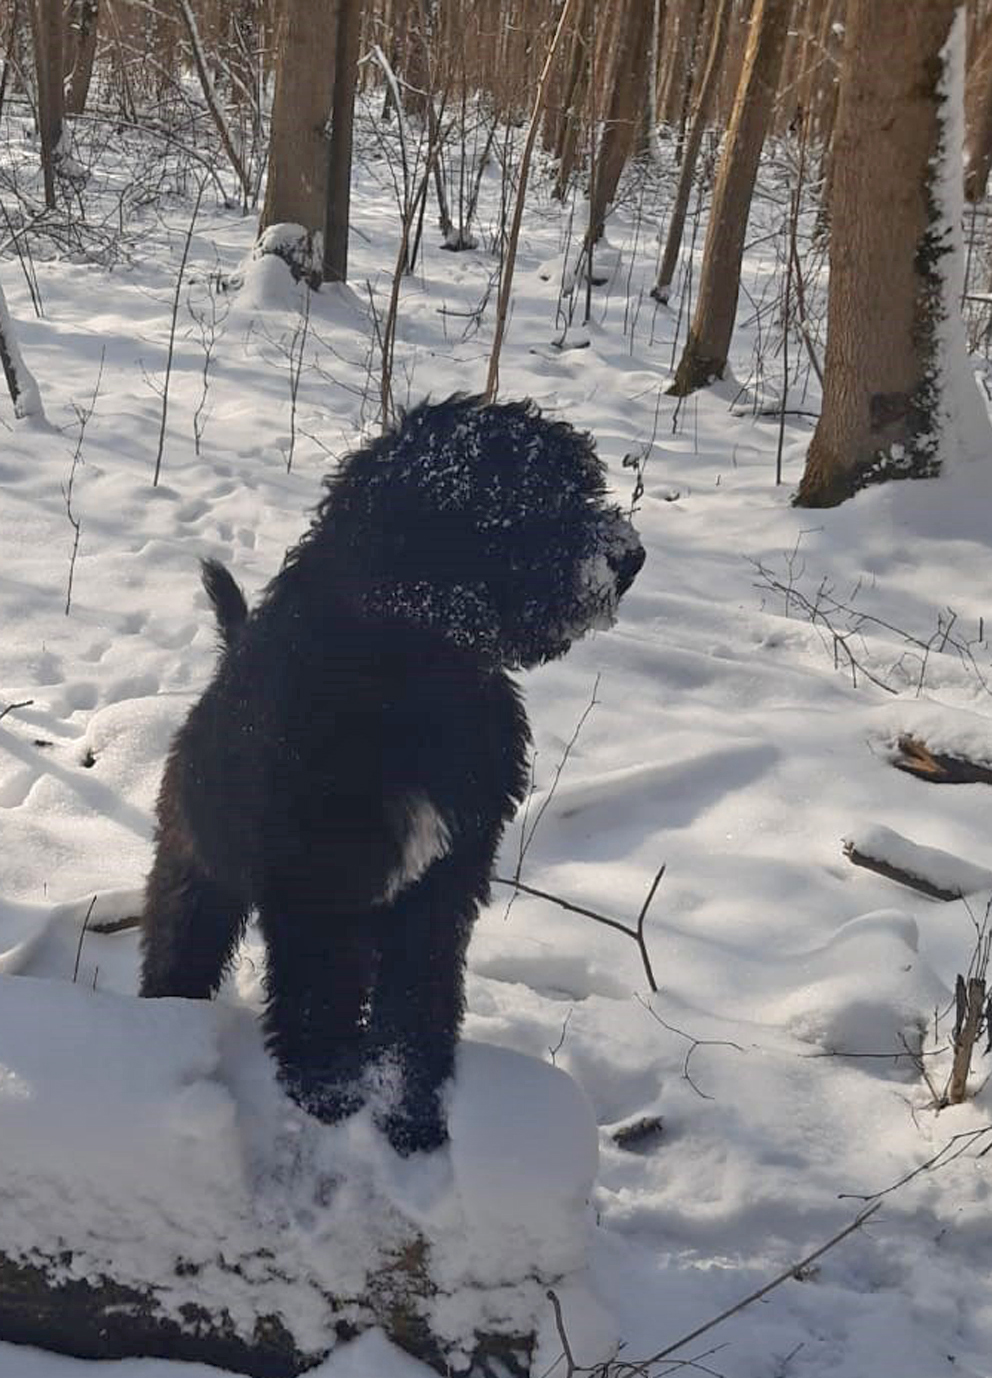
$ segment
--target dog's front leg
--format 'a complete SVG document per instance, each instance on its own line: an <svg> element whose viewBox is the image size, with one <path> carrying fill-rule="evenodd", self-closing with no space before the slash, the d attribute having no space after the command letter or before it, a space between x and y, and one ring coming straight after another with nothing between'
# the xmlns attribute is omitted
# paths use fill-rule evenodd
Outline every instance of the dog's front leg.
<svg viewBox="0 0 992 1378"><path fill-rule="evenodd" d="M383 1092L375 1119L399 1154L436 1149L448 1139L442 1092L454 1069L454 1055L463 1014L465 954L476 913L480 862L467 865L457 852L434 865L420 881L379 911L380 962L372 1000L372 1032Z"/></svg>
<svg viewBox="0 0 992 1378"><path fill-rule="evenodd" d="M280 1078L289 1094L306 1110L325 1123L334 1123L357 1111L365 1099L362 1078L368 1048L362 1021L368 998L374 958L372 922L366 915L335 912L323 895L317 895L306 885L271 880L266 886L260 908L260 920L267 946L267 1004L264 1020L268 1047L277 1061Z"/></svg>

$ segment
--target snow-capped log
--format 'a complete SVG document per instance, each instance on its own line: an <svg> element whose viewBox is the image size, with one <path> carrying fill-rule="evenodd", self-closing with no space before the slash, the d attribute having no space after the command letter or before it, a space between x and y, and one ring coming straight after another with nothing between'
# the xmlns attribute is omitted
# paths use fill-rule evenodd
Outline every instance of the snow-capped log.
<svg viewBox="0 0 992 1378"><path fill-rule="evenodd" d="M992 783L992 768L987 764L961 756L931 749L925 742L908 735L899 737L896 754L891 763L897 768L927 782L941 784Z"/></svg>
<svg viewBox="0 0 992 1378"><path fill-rule="evenodd" d="M889 828L872 824L851 833L843 839L843 853L853 864L875 872L937 900L952 901L973 893L992 889L992 872L945 851L915 843Z"/></svg>
<svg viewBox="0 0 992 1378"><path fill-rule="evenodd" d="M263 1378L303 1373L336 1346L374 1327L438 1372L525 1375L553 1361L554 1324L546 1290L569 1300L569 1327L596 1324L596 1339L612 1338L584 1283L589 1193L596 1166L596 1134L589 1107L571 1079L553 1067L502 1049L463 1043L449 1106L450 1144L434 1154L399 1158L374 1127L371 1107L332 1129L303 1115L277 1086L251 1011L218 1003L132 999L57 982L0 976L0 1204L0 1338L84 1357L156 1356L210 1364ZM375 1095L389 1096L387 1074Z"/></svg>

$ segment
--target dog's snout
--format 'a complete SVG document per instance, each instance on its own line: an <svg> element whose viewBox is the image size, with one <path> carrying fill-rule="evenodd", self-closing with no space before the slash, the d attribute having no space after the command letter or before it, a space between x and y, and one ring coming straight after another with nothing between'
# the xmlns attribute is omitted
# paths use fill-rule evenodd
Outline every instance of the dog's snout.
<svg viewBox="0 0 992 1378"><path fill-rule="evenodd" d="M617 569L617 578L618 592L621 597L629 589L644 563L645 559L645 551L642 545L638 542L623 553Z"/></svg>

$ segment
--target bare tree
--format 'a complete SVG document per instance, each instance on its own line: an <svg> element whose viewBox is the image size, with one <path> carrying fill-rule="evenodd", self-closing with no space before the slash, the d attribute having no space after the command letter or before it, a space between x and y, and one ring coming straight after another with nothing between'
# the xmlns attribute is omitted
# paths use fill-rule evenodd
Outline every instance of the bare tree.
<svg viewBox="0 0 992 1378"><path fill-rule="evenodd" d="M673 280L680 250L693 179L705 129L710 119L719 83L729 21L733 0L717 0L705 68L693 108L663 255L652 296L661 301L667 301L669 288Z"/></svg>
<svg viewBox="0 0 992 1378"><path fill-rule="evenodd" d="M874 0L849 0L834 148L828 324L823 405L796 500L801 506L833 506L866 484L894 477L931 477L939 471L942 448L966 444L961 425L982 426L989 451L992 438L964 357L955 273L960 267L960 215L946 198L960 199L960 112L953 109L954 80L946 81L945 58L953 56L952 25L964 25L962 0L907 0L883 5ZM963 28L953 31L963 43Z"/></svg>
<svg viewBox="0 0 992 1378"><path fill-rule="evenodd" d="M347 270L354 108L363 0L338 0L337 35L328 164L323 257L323 280L328 281L347 281Z"/></svg>
<svg viewBox="0 0 992 1378"><path fill-rule="evenodd" d="M328 156L325 130L332 110L338 0L283 0L275 41L275 84L272 113L268 178L259 234L278 224L296 224L311 236L323 228L326 204Z"/></svg>
<svg viewBox="0 0 992 1378"><path fill-rule="evenodd" d="M65 99L67 114L81 114L85 107L91 81L97 46L99 19L99 0L71 0L68 15L68 30L64 56L68 82L68 88Z"/></svg>
<svg viewBox="0 0 992 1378"><path fill-rule="evenodd" d="M642 117L640 103L643 98L653 17L651 6L644 0L621 0L616 17L616 34L608 99L604 114L603 127L590 194L589 235L594 243L602 237L608 207L614 198L623 168L634 146L638 125Z"/></svg>
<svg viewBox="0 0 992 1378"><path fill-rule="evenodd" d="M981 24L977 23L967 73L965 93L965 195L969 201L976 202L984 195L992 159L992 10L988 10Z"/></svg>
<svg viewBox="0 0 992 1378"><path fill-rule="evenodd" d="M55 207L55 171L64 118L63 67L63 27L62 0L28 0L34 46L37 89L38 121L46 205L50 209Z"/></svg>
<svg viewBox="0 0 992 1378"><path fill-rule="evenodd" d="M761 152L772 113L793 0L757 0L752 14L748 42L733 109L723 145L708 222L695 312L671 392L683 396L723 375L727 361L736 312L747 223Z"/></svg>

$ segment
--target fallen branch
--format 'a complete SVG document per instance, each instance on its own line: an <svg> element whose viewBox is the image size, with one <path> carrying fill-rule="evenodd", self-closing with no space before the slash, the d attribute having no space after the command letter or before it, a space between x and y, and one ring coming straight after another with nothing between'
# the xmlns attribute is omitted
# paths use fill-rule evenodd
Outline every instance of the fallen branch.
<svg viewBox="0 0 992 1378"><path fill-rule="evenodd" d="M638 947L650 990L656 994L658 989L643 933L646 915L666 869L666 865L662 865L654 879L639 913L635 928L585 907L577 905L550 893L527 885L516 878L493 876L493 881L534 897L546 900L568 911L582 915L624 934L632 939Z"/></svg>
<svg viewBox="0 0 992 1378"><path fill-rule="evenodd" d="M992 872L942 850L917 844L888 828L875 826L843 839L843 853L852 863L904 885L931 898L947 902L957 900L966 895L992 888Z"/></svg>
<svg viewBox="0 0 992 1378"><path fill-rule="evenodd" d="M909 735L902 735L896 745L899 753L891 762L898 769L926 782L940 784L957 784L980 783L992 785L992 767L966 758L933 751L922 741Z"/></svg>
<svg viewBox="0 0 992 1378"><path fill-rule="evenodd" d="M791 1265L768 1283L748 1295L713 1318L645 1360L618 1364L615 1368L616 1378L630 1378L636 1374L644 1375L649 1367L668 1357L752 1304L764 1297L784 1283L801 1275L818 1259L864 1225L880 1207L881 1202L876 1202L856 1216L856 1219L818 1248L798 1262Z"/></svg>

